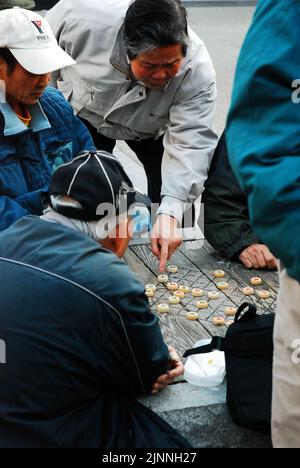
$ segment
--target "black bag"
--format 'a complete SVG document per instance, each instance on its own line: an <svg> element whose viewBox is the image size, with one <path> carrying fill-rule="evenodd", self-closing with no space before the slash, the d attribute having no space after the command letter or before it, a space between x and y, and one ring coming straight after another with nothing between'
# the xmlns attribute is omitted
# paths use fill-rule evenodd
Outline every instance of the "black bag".
<svg viewBox="0 0 300 468"><path fill-rule="evenodd" d="M244 303L237 312L234 323L228 328L225 338L214 336L211 344L186 351L184 357L196 354L200 354L218 350L225 352L227 380L227 402L233 421L240 426L263 433L270 433L271 427L272 368L273 354L273 331L275 314L257 315L256 307L251 304ZM249 309L242 315L245 308Z"/></svg>

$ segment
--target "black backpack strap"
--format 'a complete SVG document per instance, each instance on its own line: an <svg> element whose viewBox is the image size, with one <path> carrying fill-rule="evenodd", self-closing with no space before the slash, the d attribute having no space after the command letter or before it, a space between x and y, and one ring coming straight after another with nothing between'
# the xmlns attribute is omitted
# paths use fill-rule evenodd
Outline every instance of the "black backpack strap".
<svg viewBox="0 0 300 468"><path fill-rule="evenodd" d="M221 351L225 351L224 339L226 339L219 336L214 336L209 344L187 350L182 357L186 358L192 355L198 354L202 354L217 350ZM243 303L239 308L235 317L235 323L238 321L244 321L248 320L253 319L257 316L257 309L255 305L248 303Z"/></svg>
<svg viewBox="0 0 300 468"><path fill-rule="evenodd" d="M216 350L223 351L223 344L224 338L223 338L219 336L214 336L212 339L211 343L198 347L190 349L185 352L183 356L184 358L197 354L202 354L210 352Z"/></svg>
<svg viewBox="0 0 300 468"><path fill-rule="evenodd" d="M239 308L236 314L234 322L235 321L236 322L239 320L245 321L246 320L253 319L256 317L257 313L257 309L255 305L248 303L243 303ZM243 315L241 318L241 314L246 310L244 309L248 309Z"/></svg>

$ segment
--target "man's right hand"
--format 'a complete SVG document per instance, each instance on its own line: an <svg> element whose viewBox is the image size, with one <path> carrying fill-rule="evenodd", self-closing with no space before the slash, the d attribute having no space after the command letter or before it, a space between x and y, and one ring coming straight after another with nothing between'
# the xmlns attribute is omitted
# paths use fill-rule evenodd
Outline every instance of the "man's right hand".
<svg viewBox="0 0 300 468"><path fill-rule="evenodd" d="M167 262L175 251L181 245L182 241L178 226L178 221L174 218L168 215L163 214L159 215L151 233L151 248L154 255L160 260L159 271L161 273L165 271Z"/></svg>
<svg viewBox="0 0 300 468"><path fill-rule="evenodd" d="M253 244L243 250L239 257L240 260L247 269L252 269L250 268L259 269L268 269L272 270L277 268L277 261L266 245L262 244Z"/></svg>

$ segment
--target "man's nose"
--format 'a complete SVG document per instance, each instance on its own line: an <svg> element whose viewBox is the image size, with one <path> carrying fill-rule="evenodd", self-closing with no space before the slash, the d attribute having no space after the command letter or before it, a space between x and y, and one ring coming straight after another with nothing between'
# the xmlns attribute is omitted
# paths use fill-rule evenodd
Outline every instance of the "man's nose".
<svg viewBox="0 0 300 468"><path fill-rule="evenodd" d="M168 77L167 72L168 71L163 68L162 68L155 70L155 71L152 76L153 78L158 80L162 80Z"/></svg>
<svg viewBox="0 0 300 468"><path fill-rule="evenodd" d="M51 77L51 73L47 73L47 74L40 75L39 85L42 87L44 87L48 85L50 81Z"/></svg>

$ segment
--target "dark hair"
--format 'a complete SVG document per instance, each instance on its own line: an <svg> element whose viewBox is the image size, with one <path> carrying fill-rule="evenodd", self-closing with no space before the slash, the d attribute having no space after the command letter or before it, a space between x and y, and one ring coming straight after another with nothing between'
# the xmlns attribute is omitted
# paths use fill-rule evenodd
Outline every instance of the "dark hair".
<svg viewBox="0 0 300 468"><path fill-rule="evenodd" d="M188 40L187 12L180 0L135 0L129 7L127 11L124 23L124 38L128 56L131 61L138 55L159 47L177 44L181 44L184 56L186 55Z"/></svg>
<svg viewBox="0 0 300 468"><path fill-rule="evenodd" d="M14 56L13 55L8 48L0 48L0 57L2 57L4 59L7 64L8 68L11 74L13 72L15 68L18 63Z"/></svg>

